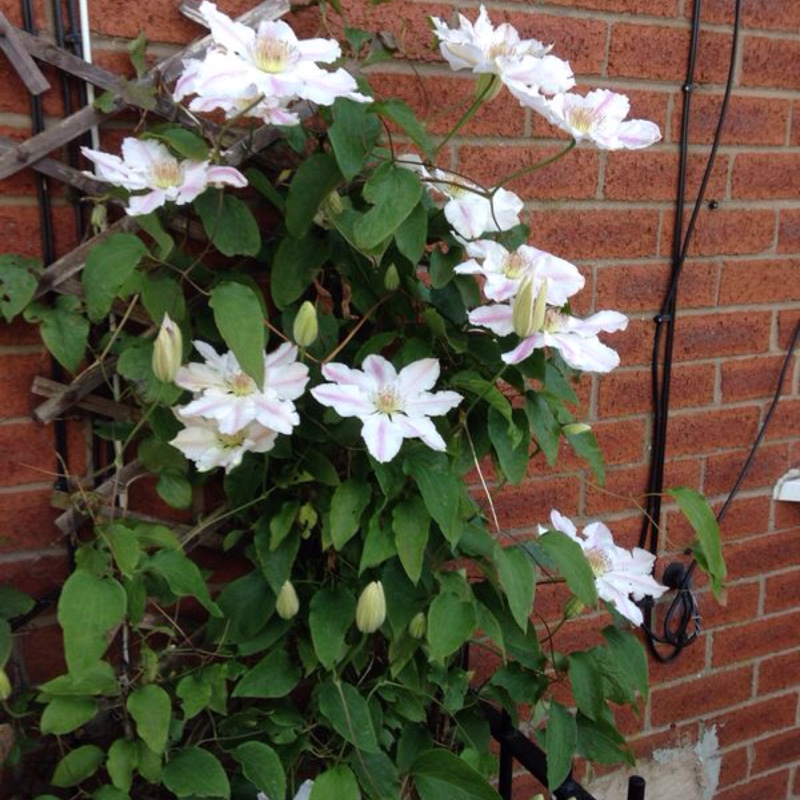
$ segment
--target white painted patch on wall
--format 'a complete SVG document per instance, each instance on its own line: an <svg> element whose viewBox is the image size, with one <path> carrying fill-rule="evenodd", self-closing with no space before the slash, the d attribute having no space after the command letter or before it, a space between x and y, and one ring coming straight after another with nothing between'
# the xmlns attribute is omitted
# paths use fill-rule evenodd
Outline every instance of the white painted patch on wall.
<svg viewBox="0 0 800 800"><path fill-rule="evenodd" d="M650 759L640 761L633 767L627 767L611 774L587 781L586 788L599 800L624 800L627 796L628 777L637 773L646 779L646 800L712 800L718 787L722 758L719 752L719 745L716 728L712 727L704 731L698 743L654 751Z"/></svg>

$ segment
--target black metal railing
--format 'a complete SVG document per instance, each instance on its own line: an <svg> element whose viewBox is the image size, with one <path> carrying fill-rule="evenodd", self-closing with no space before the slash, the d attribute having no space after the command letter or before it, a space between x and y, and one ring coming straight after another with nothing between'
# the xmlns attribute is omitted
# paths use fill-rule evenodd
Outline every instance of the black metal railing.
<svg viewBox="0 0 800 800"><path fill-rule="evenodd" d="M547 767L547 757L542 749L512 724L510 716L505 712L488 703L483 702L483 711L489 723L492 736L500 746L498 792L504 800L512 800L512 787L515 761L544 785L546 785ZM596 800L593 795L581 786L570 774L567 778L552 794L556 800ZM645 780L639 776L629 777L627 800L645 800Z"/></svg>

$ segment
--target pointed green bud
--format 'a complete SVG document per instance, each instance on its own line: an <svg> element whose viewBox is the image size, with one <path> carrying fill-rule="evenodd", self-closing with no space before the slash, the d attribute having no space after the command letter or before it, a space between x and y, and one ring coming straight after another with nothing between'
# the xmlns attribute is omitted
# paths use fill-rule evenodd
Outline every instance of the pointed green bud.
<svg viewBox="0 0 800 800"><path fill-rule="evenodd" d="M294 617L299 611L300 605L298 596L292 582L287 580L283 585L276 599L276 611L283 620L288 620Z"/></svg>
<svg viewBox="0 0 800 800"><path fill-rule="evenodd" d="M152 369L155 376L161 382L169 383L173 381L182 362L183 352L183 343L181 329L170 319L169 314L165 314L154 344L152 360Z"/></svg>
<svg viewBox="0 0 800 800"><path fill-rule="evenodd" d="M533 331L541 331L545 322L547 306L548 282L546 278L543 280L534 304L532 325L533 323Z"/></svg>
<svg viewBox="0 0 800 800"><path fill-rule="evenodd" d="M484 102L488 102L494 99L501 90L503 85L498 75L491 73L484 73L479 76L476 84L475 91L476 98L480 97Z"/></svg>
<svg viewBox="0 0 800 800"><path fill-rule="evenodd" d="M327 214L331 216L339 216L344 209L344 207L341 196L336 191L332 191L325 199L324 204L324 209Z"/></svg>
<svg viewBox="0 0 800 800"><path fill-rule="evenodd" d="M424 612L418 612L411 620L408 626L409 634L415 639L421 639L425 636L427 624L426 616Z"/></svg>
<svg viewBox="0 0 800 800"><path fill-rule="evenodd" d="M578 435L592 430L590 425L583 423L570 423L562 427L563 433L567 435Z"/></svg>
<svg viewBox="0 0 800 800"><path fill-rule="evenodd" d="M578 597L572 596L566 603L563 612L564 619L572 619L580 615L585 610L585 605Z"/></svg>
<svg viewBox="0 0 800 800"><path fill-rule="evenodd" d="M399 273L395 264L391 263L387 269L384 278L384 286L389 291L395 291L399 288L400 282L400 278Z"/></svg>
<svg viewBox="0 0 800 800"><path fill-rule="evenodd" d="M533 332L533 320L535 300L534 289L535 271L529 270L525 274L520 282L518 290L511 303L512 311L512 323L514 331L520 338L525 338Z"/></svg>
<svg viewBox="0 0 800 800"><path fill-rule="evenodd" d="M90 218L90 225L92 230L96 235L103 232L108 228L107 213L107 208L102 202L93 206Z"/></svg>
<svg viewBox="0 0 800 800"><path fill-rule="evenodd" d="M303 302L295 318L293 328L293 337L295 342L301 347L305 348L311 345L317 338L319 329L316 309L312 303L308 300Z"/></svg>
<svg viewBox="0 0 800 800"><path fill-rule="evenodd" d="M11 696L13 689L11 682L5 670L0 669L0 701L5 701Z"/></svg>
<svg viewBox="0 0 800 800"><path fill-rule="evenodd" d="M309 530L315 527L318 521L318 514L311 503L307 502L300 507L297 516L297 523L307 530Z"/></svg>
<svg viewBox="0 0 800 800"><path fill-rule="evenodd" d="M386 604L384 590L381 581L373 581L365 587L358 600L356 610L356 626L360 632L370 634L379 629L385 620L386 616Z"/></svg>

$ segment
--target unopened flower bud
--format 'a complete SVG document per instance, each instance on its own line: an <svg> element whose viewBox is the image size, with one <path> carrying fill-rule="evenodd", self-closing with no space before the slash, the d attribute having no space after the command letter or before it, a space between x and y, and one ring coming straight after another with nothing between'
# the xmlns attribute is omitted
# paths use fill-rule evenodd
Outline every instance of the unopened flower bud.
<svg viewBox="0 0 800 800"><path fill-rule="evenodd" d="M293 337L295 342L301 347L309 347L317 338L319 329L316 309L312 303L308 300L303 302L295 318L293 326Z"/></svg>
<svg viewBox="0 0 800 800"><path fill-rule="evenodd" d="M335 191L331 191L325 199L323 204L325 213L331 216L335 217L340 215L344 209L344 207L341 196Z"/></svg>
<svg viewBox="0 0 800 800"><path fill-rule="evenodd" d="M386 604L384 590L381 581L373 581L365 587L358 600L356 610L356 625L359 631L369 634L375 632L384 623L386 616Z"/></svg>
<svg viewBox="0 0 800 800"><path fill-rule="evenodd" d="M12 695L12 684L5 670L0 669L0 701L5 701Z"/></svg>
<svg viewBox="0 0 800 800"><path fill-rule="evenodd" d="M534 295L535 279L535 274L534 270L529 270L522 279L517 293L512 302L512 323L514 331L520 338L526 338L542 328L545 320L547 292L547 281L543 282L538 294Z"/></svg>
<svg viewBox="0 0 800 800"><path fill-rule="evenodd" d="M283 585L277 597L275 608L279 616L284 620L288 620L294 617L298 612L300 606L298 596L292 582L287 580Z"/></svg>
<svg viewBox="0 0 800 800"><path fill-rule="evenodd" d="M311 503L307 502L300 507L297 516L297 523L308 530L316 526L318 519L318 514Z"/></svg>
<svg viewBox="0 0 800 800"><path fill-rule="evenodd" d="M100 203L93 206L90 218L90 225L93 232L97 234L101 233L106 230L108 226L107 217L107 209L105 205Z"/></svg>
<svg viewBox="0 0 800 800"><path fill-rule="evenodd" d="M409 634L415 639L422 639L426 632L427 622L425 612L418 612L411 620L408 626Z"/></svg>
<svg viewBox="0 0 800 800"><path fill-rule="evenodd" d="M573 596L567 602L564 607L563 615L565 619L572 619L580 615L585 608L585 604L577 597Z"/></svg>
<svg viewBox="0 0 800 800"><path fill-rule="evenodd" d="M183 350L182 334L180 328L170 319L169 315L165 313L160 329L154 343L152 362L152 370L157 380L168 383L173 381L182 362Z"/></svg>
<svg viewBox="0 0 800 800"><path fill-rule="evenodd" d="M578 435L592 430L590 425L583 423L570 423L562 427L563 433L567 435Z"/></svg>
<svg viewBox="0 0 800 800"><path fill-rule="evenodd" d="M397 290L400 284L400 278L399 273L395 264L391 263L387 269L384 278L384 286L389 291L393 291Z"/></svg>
<svg viewBox="0 0 800 800"><path fill-rule="evenodd" d="M481 98L485 102L493 100L498 94L502 88L503 84L498 75L491 73L484 73L479 76L476 84L475 91L476 97Z"/></svg>

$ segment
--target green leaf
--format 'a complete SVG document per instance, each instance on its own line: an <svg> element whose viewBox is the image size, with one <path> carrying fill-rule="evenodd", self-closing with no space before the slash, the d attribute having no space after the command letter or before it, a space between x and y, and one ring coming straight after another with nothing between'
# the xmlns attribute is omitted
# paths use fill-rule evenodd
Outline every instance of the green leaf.
<svg viewBox="0 0 800 800"><path fill-rule="evenodd" d="M140 31L136 38L129 42L126 47L132 65L136 73L137 78L143 77L148 68L146 57L147 40L143 31Z"/></svg>
<svg viewBox="0 0 800 800"><path fill-rule="evenodd" d="M587 460L595 475L600 486L604 486L606 476L605 463L602 452L592 431L586 431L576 434L565 431L566 437L576 454Z"/></svg>
<svg viewBox="0 0 800 800"><path fill-rule="evenodd" d="M251 377L259 387L263 387L265 375L265 358L264 354L266 338L265 318L261 300L251 286L237 282L223 282L212 289L209 303L214 313L214 320L225 342L235 355L243 371Z"/></svg>
<svg viewBox="0 0 800 800"><path fill-rule="evenodd" d="M0 256L0 313L7 322L11 322L15 316L21 312L33 298L38 284L37 275L41 269L41 263L39 259L19 255L5 254Z"/></svg>
<svg viewBox="0 0 800 800"><path fill-rule="evenodd" d="M423 152L428 159L433 159L434 149L423 123L419 121L411 108L403 101L396 99L391 99L371 104L369 111L386 117L403 129L404 131Z"/></svg>
<svg viewBox="0 0 800 800"><path fill-rule="evenodd" d="M157 212L150 212L152 213L137 216L136 221L140 228L148 234L154 241L156 245L156 257L162 261L165 261L174 249L175 243L172 237L166 230ZM163 313L156 318L151 316L159 325L163 317ZM170 312L171 319L179 319L179 317ZM142 275L143 281L152 276ZM148 304L143 295L143 301L146 308Z"/></svg>
<svg viewBox="0 0 800 800"><path fill-rule="evenodd" d="M102 533L108 544L117 566L122 574L127 577L131 577L135 571L142 553L138 540L134 531L126 525L113 523Z"/></svg>
<svg viewBox="0 0 800 800"><path fill-rule="evenodd" d="M271 535L268 524L265 526L260 522L256 527L255 542L257 555L262 572L274 594L278 596L285 582L290 579L292 568L300 546L300 533L296 530L292 532L273 549L271 545Z"/></svg>
<svg viewBox="0 0 800 800"><path fill-rule="evenodd" d="M350 757L350 764L367 796L376 800L384 800L388 798L396 798L401 796L401 785L397 767L392 759L385 752L369 753L354 751Z"/></svg>
<svg viewBox="0 0 800 800"><path fill-rule="evenodd" d="M62 696L75 696L96 695L115 696L119 694L119 687L114 669L108 662L98 661L93 664L82 665L80 674L75 675L67 674L59 676L39 686L39 690L47 695Z"/></svg>
<svg viewBox="0 0 800 800"><path fill-rule="evenodd" d="M392 513L392 527L395 534L397 551L401 562L410 580L416 585L421 575L425 551L429 536L430 516L421 498L417 496L411 496L396 505Z"/></svg>
<svg viewBox="0 0 800 800"><path fill-rule="evenodd" d="M177 386L159 381L154 375L152 369L153 341L131 338L119 358L117 365L117 371L132 384L136 392L146 404L157 403L168 406L173 405L181 395L182 390Z"/></svg>
<svg viewBox="0 0 800 800"><path fill-rule="evenodd" d="M192 504L193 492L192 485L186 475L170 469L160 471L156 487L158 496L171 507L179 509L188 509Z"/></svg>
<svg viewBox="0 0 800 800"><path fill-rule="evenodd" d="M506 595L513 618L523 632L527 630L533 607L535 584L535 575L532 562L529 555L523 550L516 547L504 548L497 544L493 555L497 569L501 587Z"/></svg>
<svg viewBox="0 0 800 800"><path fill-rule="evenodd" d="M76 675L81 675L101 658L108 646L108 634L124 619L126 608L126 595L122 586L114 578L100 578L84 569L78 569L70 575L63 587L59 601L57 616L64 633L65 658L70 672Z"/></svg>
<svg viewBox="0 0 800 800"><path fill-rule="evenodd" d="M121 790L113 786L108 785L104 785L94 791L91 796L92 800L131 800L131 799L127 792Z"/></svg>
<svg viewBox="0 0 800 800"><path fill-rule="evenodd" d="M72 732L94 717L97 712L98 706L96 700L89 697L53 697L44 710L40 722L41 733L61 735Z"/></svg>
<svg viewBox="0 0 800 800"><path fill-rule="evenodd" d="M160 140L166 144L179 155L187 159L200 162L207 160L209 156L208 144L202 137L186 128L176 125L164 124L150 128L142 138L148 138Z"/></svg>
<svg viewBox="0 0 800 800"><path fill-rule="evenodd" d="M336 549L341 550L344 546L358 531L361 525L361 516L369 503L371 495L370 485L358 479L348 479L337 487L332 497L329 521L331 539Z"/></svg>
<svg viewBox="0 0 800 800"><path fill-rule="evenodd" d="M222 613L219 607L212 600L207 586L198 566L182 553L174 550L161 550L152 556L146 563L146 569L156 572L165 579L171 591L179 597L188 595L193 596L207 609L212 616L219 617Z"/></svg>
<svg viewBox="0 0 800 800"><path fill-rule="evenodd" d="M429 513L441 528L442 532L451 544L456 544L464 529L460 513L461 498L464 488L460 479L452 472L449 460L445 454L433 451L426 447L408 448L403 464L403 471L414 478Z"/></svg>
<svg viewBox="0 0 800 800"><path fill-rule="evenodd" d="M351 769L342 763L318 775L314 782L309 800L360 800L361 796L356 778Z"/></svg>
<svg viewBox="0 0 800 800"><path fill-rule="evenodd" d="M271 798L285 798L286 784L283 766L279 758L273 749L264 743L256 741L248 741L231 750L231 754L241 766L244 775L259 791L264 793Z"/></svg>
<svg viewBox="0 0 800 800"><path fill-rule="evenodd" d="M436 596L431 605L428 613L427 638L430 645L431 657L438 659L443 658L453 653L469 639L476 626L476 611L474 602L465 602L451 592L445 592Z"/></svg>
<svg viewBox="0 0 800 800"><path fill-rule="evenodd" d="M554 560L571 591L587 606L593 606L597 601L597 593L594 575L580 545L565 534L559 531L550 531L538 537L537 542L547 554Z"/></svg>
<svg viewBox="0 0 800 800"><path fill-rule="evenodd" d="M485 800L500 800L500 796L478 772L460 758L448 750L436 749L425 751L416 758L410 768L420 800Z"/></svg>
<svg viewBox="0 0 800 800"><path fill-rule="evenodd" d="M489 410L488 421L488 433L503 472L511 483L517 484L525 477L530 459L529 455L530 441L527 435L519 435L520 430L519 425L520 420L516 420L517 425L509 426L504 416L492 406ZM524 416L523 412L519 411L516 415ZM521 429L526 430L527 424Z"/></svg>
<svg viewBox="0 0 800 800"><path fill-rule="evenodd" d="M283 197L272 184L267 176L261 171L252 166L244 172L249 184L261 194L279 210L283 213L285 210L285 201Z"/></svg>
<svg viewBox="0 0 800 800"><path fill-rule="evenodd" d="M73 750L60 760L55 769L51 782L55 787L64 788L75 786L95 774L106 757L104 751L94 745L84 745Z"/></svg>
<svg viewBox="0 0 800 800"><path fill-rule="evenodd" d="M344 180L333 154L315 153L303 161L297 170L290 186L287 198L285 220L287 229L292 236L299 239L305 236L311 227L313 220L324 200Z"/></svg>
<svg viewBox="0 0 800 800"><path fill-rule="evenodd" d="M558 453L561 428L544 396L538 392L529 391L526 395L526 402L525 411L528 418L529 424L538 445L544 454L549 465L552 466L556 462Z"/></svg>
<svg viewBox="0 0 800 800"><path fill-rule="evenodd" d="M165 690L155 684L147 684L133 691L129 696L127 702L127 708L136 725L138 735L154 753L162 753L166 747L172 714L171 701Z"/></svg>
<svg viewBox="0 0 800 800"><path fill-rule="evenodd" d="M355 687L345 682L325 682L319 689L318 697L320 710L339 735L359 749L369 753L377 753L379 749L374 723L367 703Z"/></svg>
<svg viewBox="0 0 800 800"><path fill-rule="evenodd" d="M551 701L545 736L545 748L547 752L547 785L552 790L558 788L568 775L572 764L572 760L577 744L577 729L575 719L563 705Z"/></svg>
<svg viewBox="0 0 800 800"><path fill-rule="evenodd" d="M89 253L81 277L88 317L93 322L99 322L110 312L113 301L148 251L146 245L135 235L128 233L115 233L93 247Z"/></svg>
<svg viewBox="0 0 800 800"><path fill-rule="evenodd" d="M675 499L681 510L692 526L697 536L693 546L695 559L702 570L708 574L713 594L718 600L723 596L726 567L722 552L719 525L705 498L694 490L687 487L678 487L667 492Z"/></svg>
<svg viewBox="0 0 800 800"><path fill-rule="evenodd" d="M323 588L316 592L310 603L309 624L314 650L319 660L326 669L330 670L344 654L345 636L355 618L356 602L352 593L344 586L338 585L334 588Z"/></svg>
<svg viewBox="0 0 800 800"><path fill-rule="evenodd" d="M590 651L578 651L569 655L569 677L577 707L581 712L592 720L599 721L605 710L605 700L600 672Z"/></svg>
<svg viewBox="0 0 800 800"><path fill-rule="evenodd" d="M5 619L9 619L26 614L34 607L35 601L30 596L10 585L0 585L0 618Z"/></svg>
<svg viewBox="0 0 800 800"><path fill-rule="evenodd" d="M190 747L177 752L163 768L163 784L178 797L199 797L230 798L230 787L228 779L220 762L213 754L199 747Z"/></svg>
<svg viewBox="0 0 800 800"><path fill-rule="evenodd" d="M215 600L222 611L225 629L225 641L233 643L243 642L253 638L263 629L274 610L275 597L260 570L253 571L226 584Z"/></svg>
<svg viewBox="0 0 800 800"><path fill-rule="evenodd" d="M194 201L194 206L200 216L206 233L216 247L223 255L230 256L242 255L249 256L256 256L261 248L261 236L258 224L248 206L239 199L218 189L208 189Z"/></svg>
<svg viewBox="0 0 800 800"><path fill-rule="evenodd" d="M49 307L39 303L35 303L25 309L24 316L25 320L32 323L40 323L40 334L47 349L63 367L72 373L77 372L86 350L90 326L89 322L80 311L81 305L78 298L70 295L61 295L56 298L54 305Z"/></svg>
<svg viewBox="0 0 800 800"><path fill-rule="evenodd" d="M359 247L366 250L376 247L391 236L411 213L419 201L422 194L423 188L418 176L411 171L397 167L391 164L384 164L376 170L364 186L363 196L373 207L356 222L354 230L356 241Z"/></svg>
<svg viewBox="0 0 800 800"><path fill-rule="evenodd" d="M606 722L595 722L581 714L577 714L577 753L595 763L604 764L613 764L625 761L631 765L635 764L635 759L625 745L625 739L614 727Z"/></svg>
<svg viewBox="0 0 800 800"><path fill-rule="evenodd" d="M603 629L602 634L606 641L606 650L616 665L619 672L626 677L628 685L634 687L646 701L649 691L649 680L647 655L641 641L631 633L612 626Z"/></svg>
<svg viewBox="0 0 800 800"><path fill-rule="evenodd" d="M243 676L232 693L232 697L278 698L287 696L297 685L300 679L300 670L293 664L287 651L283 649L274 649Z"/></svg>
<svg viewBox="0 0 800 800"><path fill-rule="evenodd" d="M381 516L377 514L370 519L364 541L359 568L359 575L369 568L378 566L397 554L397 548L392 530L383 520Z"/></svg>
<svg viewBox="0 0 800 800"><path fill-rule="evenodd" d="M311 234L301 238L286 236L282 239L274 255L270 278L270 290L276 306L282 310L299 298L312 283L320 268L330 257L330 243L328 239L321 239Z"/></svg>
<svg viewBox="0 0 800 800"><path fill-rule="evenodd" d="M427 242L428 222L427 211L422 203L419 203L395 232L395 240L399 251L414 265L420 261L424 253Z"/></svg>
<svg viewBox="0 0 800 800"><path fill-rule="evenodd" d="M172 278L156 274L143 274L142 279L142 302L150 317L155 324L160 325L166 313L174 321L181 321L186 315L186 303L180 283Z"/></svg>
<svg viewBox="0 0 800 800"><path fill-rule="evenodd" d="M114 741L109 748L106 769L115 787L125 792L129 792L131 788L133 779L133 773L138 763L138 748L135 742L120 738Z"/></svg>
<svg viewBox="0 0 800 800"><path fill-rule="evenodd" d="M340 172L345 179L352 180L362 169L380 134L380 124L374 116L368 114L368 105L340 97L334 102L333 113L334 121L327 132Z"/></svg>
<svg viewBox="0 0 800 800"><path fill-rule="evenodd" d="M451 380L453 388L467 391L484 401L493 409L499 413L509 426L514 424L512 407L507 397L497 387L494 383L485 379L477 371L469 370L455 374Z"/></svg>

